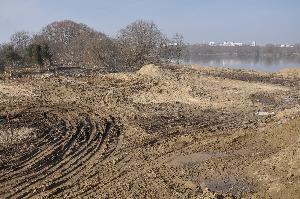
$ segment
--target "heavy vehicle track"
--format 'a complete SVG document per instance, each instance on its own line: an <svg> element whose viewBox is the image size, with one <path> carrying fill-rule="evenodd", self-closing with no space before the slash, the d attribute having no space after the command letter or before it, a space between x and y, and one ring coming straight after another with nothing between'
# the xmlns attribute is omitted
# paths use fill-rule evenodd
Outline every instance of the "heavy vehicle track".
<svg viewBox="0 0 300 199"><path fill-rule="evenodd" d="M0 195L9 198L28 198L42 194L54 195L73 185L66 182L76 181L81 178L83 173L88 176L93 170L96 164L100 164L104 160L116 149L120 140L121 126L117 123L113 117L103 118L85 111L79 108L68 108L60 106L55 106L51 107L38 107L26 109L18 112L11 116L10 121L12 130L21 127L26 127L34 129L33 135L29 138L19 143L1 148L1 152L5 154L2 160L0 178L0 187L1 191ZM11 150L8 152L4 151Z"/></svg>

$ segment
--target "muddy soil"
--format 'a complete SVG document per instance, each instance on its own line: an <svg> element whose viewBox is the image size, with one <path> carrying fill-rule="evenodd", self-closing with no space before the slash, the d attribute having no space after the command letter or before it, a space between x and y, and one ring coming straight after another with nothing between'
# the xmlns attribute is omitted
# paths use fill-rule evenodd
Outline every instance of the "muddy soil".
<svg viewBox="0 0 300 199"><path fill-rule="evenodd" d="M300 72L286 70L278 73L260 73L253 71L236 70L223 68L210 68L190 66L160 66L148 65L135 72L102 74L98 73L69 74L59 73L28 73L16 77L0 79L0 198L299 198L300 194Z"/></svg>

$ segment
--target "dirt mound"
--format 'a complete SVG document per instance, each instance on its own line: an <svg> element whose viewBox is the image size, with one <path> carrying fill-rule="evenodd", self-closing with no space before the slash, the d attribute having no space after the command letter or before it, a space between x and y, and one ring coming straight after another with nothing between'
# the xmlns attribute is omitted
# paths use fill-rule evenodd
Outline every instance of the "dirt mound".
<svg viewBox="0 0 300 199"><path fill-rule="evenodd" d="M21 198L28 197L54 196L77 183L75 182L84 178L87 179L96 172L96 164L100 164L115 150L118 145L121 128L116 122L114 118L102 118L83 111L85 109L72 108L60 107L42 107L26 109L11 116L10 123L12 130L26 127L34 130L31 136L22 140L22 142L16 142L10 145L1 146L1 151L0 196L5 197ZM8 128L8 124L6 121L2 126Z"/></svg>
<svg viewBox="0 0 300 199"><path fill-rule="evenodd" d="M138 72L137 70L137 74L144 75L144 76L157 77L161 77L161 76L163 73L159 66L156 66L152 64L148 65L146 65L142 67Z"/></svg>

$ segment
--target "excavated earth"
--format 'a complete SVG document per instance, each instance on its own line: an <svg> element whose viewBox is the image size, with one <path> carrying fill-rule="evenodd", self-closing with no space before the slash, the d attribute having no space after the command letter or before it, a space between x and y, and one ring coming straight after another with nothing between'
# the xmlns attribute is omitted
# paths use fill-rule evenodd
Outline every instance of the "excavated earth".
<svg viewBox="0 0 300 199"><path fill-rule="evenodd" d="M269 73L221 68L208 68L196 66L162 66L146 65L136 72L110 73L89 72L71 73L29 73L8 78L3 75L0 80L0 198L296 198L300 198L300 70L287 70L276 73Z"/></svg>

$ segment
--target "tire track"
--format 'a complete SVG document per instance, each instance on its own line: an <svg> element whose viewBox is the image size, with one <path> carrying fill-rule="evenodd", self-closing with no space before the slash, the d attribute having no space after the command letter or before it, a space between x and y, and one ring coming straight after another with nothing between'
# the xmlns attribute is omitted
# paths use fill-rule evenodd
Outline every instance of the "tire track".
<svg viewBox="0 0 300 199"><path fill-rule="evenodd" d="M35 128L35 137L31 138L22 143L16 145L25 148L24 144L31 146L25 151L16 151L4 157L4 162L0 167L0 197L9 198L26 198L56 195L63 192L71 186L73 182L82 180L94 172L94 166L109 157L117 148L122 129L122 126L112 116L101 118L94 114L87 108L79 107L81 108L53 106L54 107L40 107L30 108L24 111L14 115L14 121L19 123L14 124L14 128L23 127Z"/></svg>

